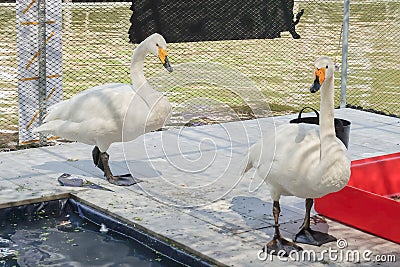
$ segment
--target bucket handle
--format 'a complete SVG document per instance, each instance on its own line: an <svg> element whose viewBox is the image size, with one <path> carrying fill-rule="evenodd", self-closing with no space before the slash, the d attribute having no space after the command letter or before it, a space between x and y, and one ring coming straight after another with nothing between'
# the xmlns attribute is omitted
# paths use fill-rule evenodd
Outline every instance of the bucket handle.
<svg viewBox="0 0 400 267"><path fill-rule="evenodd" d="M343 133L344 131L344 126L341 120L336 118L334 118L335 131L339 131ZM319 119L319 112L315 109L311 107L305 106L307 107L302 108L298 115L298 119L301 119L303 111L306 109L310 109L314 111L318 119Z"/></svg>
<svg viewBox="0 0 400 267"><path fill-rule="evenodd" d="M298 119L301 119L302 113L304 110L308 108L309 109L313 110L315 113L318 119L319 119L319 114L317 110L311 107L307 107L309 106L305 107L302 109L301 110L298 115Z"/></svg>

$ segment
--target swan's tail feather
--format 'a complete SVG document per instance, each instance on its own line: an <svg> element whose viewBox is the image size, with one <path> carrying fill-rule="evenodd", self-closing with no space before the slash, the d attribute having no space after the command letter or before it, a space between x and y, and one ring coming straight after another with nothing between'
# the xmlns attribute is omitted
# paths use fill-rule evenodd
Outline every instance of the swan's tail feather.
<svg viewBox="0 0 400 267"><path fill-rule="evenodd" d="M240 169L244 170L242 171L242 175L243 175L248 172L248 171L254 167L253 162L250 157L251 149L251 147L249 151L248 151L241 164L241 166L244 166Z"/></svg>
<svg viewBox="0 0 400 267"><path fill-rule="evenodd" d="M262 157L261 153L262 151L262 142L258 142L251 146L246 155L243 161L243 165L241 166L245 166L247 167L243 168L243 174L244 174L254 167L258 167L260 164L260 160Z"/></svg>
<svg viewBox="0 0 400 267"><path fill-rule="evenodd" d="M55 134L55 131L59 125L60 124L56 121L49 121L34 129L33 130L34 133L36 133L40 132L46 134Z"/></svg>
<svg viewBox="0 0 400 267"><path fill-rule="evenodd" d="M245 159L246 161L247 159L247 164L243 172L243 174L248 172L249 170L253 168L253 162L250 160L248 154Z"/></svg>

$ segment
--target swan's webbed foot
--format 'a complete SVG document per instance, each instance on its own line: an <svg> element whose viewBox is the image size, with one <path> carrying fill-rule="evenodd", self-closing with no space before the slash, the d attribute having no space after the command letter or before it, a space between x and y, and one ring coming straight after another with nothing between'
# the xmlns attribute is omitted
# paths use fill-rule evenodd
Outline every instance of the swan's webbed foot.
<svg viewBox="0 0 400 267"><path fill-rule="evenodd" d="M332 242L337 240L335 237L326 233L318 232L320 231L315 231L310 228L303 228L294 236L293 241L300 243L308 244L318 246L320 246L326 243Z"/></svg>
<svg viewBox="0 0 400 267"><path fill-rule="evenodd" d="M310 228L310 215L311 209L313 205L313 199L307 197L306 202L306 211L304 221L302 227L301 227L299 232L294 236L293 241L301 243L313 245L320 246L323 244L334 241L336 241L336 238L326 233L318 232L320 231L315 231Z"/></svg>
<svg viewBox="0 0 400 267"><path fill-rule="evenodd" d="M272 255L276 255L288 257L292 251L301 251L304 249L297 245L293 242L287 240L280 236L281 237L276 237L272 240L265 246L264 250L267 249L267 253Z"/></svg>
<svg viewBox="0 0 400 267"><path fill-rule="evenodd" d="M115 185L122 186L128 186L133 185L142 181L138 179L133 177L131 174L126 174L124 175L114 176L112 175L108 177L106 176L108 181L113 184Z"/></svg>
<svg viewBox="0 0 400 267"><path fill-rule="evenodd" d="M104 176L106 177L107 181L113 184L120 186L128 186L133 185L139 182L140 182L140 180L135 178L130 174L128 174L116 176L113 175L109 166L109 157L108 153L104 152L100 152L100 150L96 146L93 151L93 158L95 162L95 159L99 158L99 163L97 166L104 171Z"/></svg>

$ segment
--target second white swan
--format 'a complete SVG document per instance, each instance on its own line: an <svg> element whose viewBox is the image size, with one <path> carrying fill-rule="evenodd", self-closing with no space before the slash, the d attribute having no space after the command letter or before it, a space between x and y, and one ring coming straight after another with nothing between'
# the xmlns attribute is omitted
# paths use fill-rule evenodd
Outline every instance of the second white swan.
<svg viewBox="0 0 400 267"><path fill-rule="evenodd" d="M288 124L277 128L274 136L268 136L251 147L248 154L248 163L245 172L252 168L256 168L256 175L264 179L270 187L270 191L273 202L273 213L275 221L275 234L272 241L267 244L267 249L270 253L275 254L282 250L288 254L293 250L302 250L299 246L283 238L280 233L278 220L280 212L279 198L283 195L295 196L306 199L306 213L304 222L299 232L294 236L294 241L310 244L318 245L335 240L335 238L327 234L311 230L310 225L310 212L314 198L321 197L329 193L338 191L346 185L350 176L350 161L348 157L346 148L342 142L336 137L334 125L334 63L327 57L319 57L315 63L315 73L314 82L310 90L312 94L321 90L319 125L307 124Z"/></svg>

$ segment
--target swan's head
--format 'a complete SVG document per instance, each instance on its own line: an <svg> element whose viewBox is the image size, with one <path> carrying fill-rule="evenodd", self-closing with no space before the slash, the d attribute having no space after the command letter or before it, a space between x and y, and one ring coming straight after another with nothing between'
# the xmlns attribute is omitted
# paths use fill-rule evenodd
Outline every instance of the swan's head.
<svg viewBox="0 0 400 267"><path fill-rule="evenodd" d="M160 59L163 65L169 72L170 72L174 71L170 64L167 55L167 45L165 40L162 35L158 34L159 33L154 33L145 40L147 48L151 53Z"/></svg>
<svg viewBox="0 0 400 267"><path fill-rule="evenodd" d="M334 73L334 65L332 61L329 57L324 56L319 58L318 58L315 63L314 83L313 84L310 89L310 92L313 93L317 92L320 88L324 81L333 77Z"/></svg>

